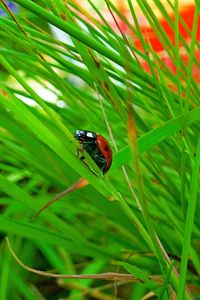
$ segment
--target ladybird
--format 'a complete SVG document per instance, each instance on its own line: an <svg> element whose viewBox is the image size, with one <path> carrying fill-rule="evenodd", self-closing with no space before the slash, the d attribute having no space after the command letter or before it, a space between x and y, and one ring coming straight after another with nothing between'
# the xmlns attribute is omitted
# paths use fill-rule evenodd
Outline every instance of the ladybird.
<svg viewBox="0 0 200 300"><path fill-rule="evenodd" d="M101 135L97 133L91 131L81 130L77 130L74 134L74 136L91 157L101 170L104 175L110 169L112 162L112 151L110 146L107 140ZM81 159L84 159L84 156L82 156Z"/></svg>

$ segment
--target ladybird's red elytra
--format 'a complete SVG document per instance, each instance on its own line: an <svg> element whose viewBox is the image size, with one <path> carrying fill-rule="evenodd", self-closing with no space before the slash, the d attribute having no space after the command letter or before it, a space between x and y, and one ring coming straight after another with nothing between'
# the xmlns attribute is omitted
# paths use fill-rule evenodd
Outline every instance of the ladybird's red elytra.
<svg viewBox="0 0 200 300"><path fill-rule="evenodd" d="M107 140L101 135L97 133L91 131L83 130L77 130L74 134L74 136L79 142L82 145L83 149L87 151L87 152L99 167L101 170L104 175L110 169L112 162L112 151L110 146Z"/></svg>
<svg viewBox="0 0 200 300"><path fill-rule="evenodd" d="M97 141L98 147L100 151L103 155L107 161L106 168L107 172L109 170L112 162L112 151L110 146L108 142L103 136L98 134L97 137Z"/></svg>

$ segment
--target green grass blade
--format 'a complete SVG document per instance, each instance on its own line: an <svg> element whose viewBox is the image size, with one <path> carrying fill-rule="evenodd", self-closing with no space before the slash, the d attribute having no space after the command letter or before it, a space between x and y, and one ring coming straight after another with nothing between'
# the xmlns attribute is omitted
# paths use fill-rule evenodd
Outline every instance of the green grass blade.
<svg viewBox="0 0 200 300"><path fill-rule="evenodd" d="M193 165L193 169L190 188L190 198L188 202L188 206L186 219L184 229L184 236L183 241L182 254L180 272L180 283L178 293L178 299L180 300L184 299L185 291L186 279L188 260L188 256L190 252L191 246L191 239L194 220L195 213L197 202L197 198L199 186L199 181L200 159L200 138L199 136L196 151L196 155L194 159Z"/></svg>

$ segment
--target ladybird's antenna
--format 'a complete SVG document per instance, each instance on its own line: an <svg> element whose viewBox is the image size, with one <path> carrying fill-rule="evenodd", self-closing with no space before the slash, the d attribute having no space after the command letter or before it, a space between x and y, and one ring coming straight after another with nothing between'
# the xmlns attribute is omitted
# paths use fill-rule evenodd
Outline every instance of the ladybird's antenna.
<svg viewBox="0 0 200 300"><path fill-rule="evenodd" d="M38 215L52 204L65 195L66 195L78 189L80 189L85 186L89 184L89 183L86 179L82 178L81 177L78 181L65 190L56 195L55 197L50 200L42 207L37 211L33 217L34 220Z"/></svg>

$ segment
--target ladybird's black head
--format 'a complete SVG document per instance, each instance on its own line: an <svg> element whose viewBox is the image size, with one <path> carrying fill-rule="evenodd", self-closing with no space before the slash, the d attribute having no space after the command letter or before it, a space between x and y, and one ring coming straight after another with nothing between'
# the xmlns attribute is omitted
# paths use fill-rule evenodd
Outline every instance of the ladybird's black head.
<svg viewBox="0 0 200 300"><path fill-rule="evenodd" d="M74 137L78 140L82 140L80 139L87 140L95 140L97 136L97 134L93 132L84 130L78 130L74 133Z"/></svg>
<svg viewBox="0 0 200 300"><path fill-rule="evenodd" d="M83 139L85 136L85 131L83 130L78 130L74 133L74 137L79 140L82 136Z"/></svg>

